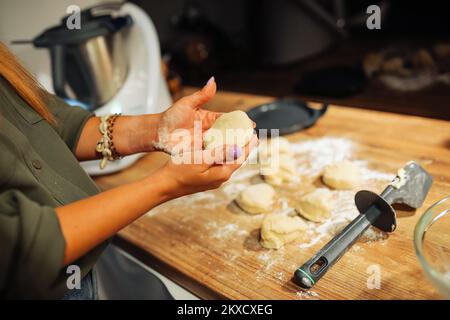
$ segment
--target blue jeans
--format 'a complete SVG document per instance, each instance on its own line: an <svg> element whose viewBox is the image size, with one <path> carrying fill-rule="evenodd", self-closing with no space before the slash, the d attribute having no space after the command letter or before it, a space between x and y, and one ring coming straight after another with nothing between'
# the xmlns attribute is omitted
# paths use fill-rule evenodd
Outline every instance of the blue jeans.
<svg viewBox="0 0 450 320"><path fill-rule="evenodd" d="M81 281L81 289L72 289L67 291L61 300L98 300L98 292L96 275L94 270L91 270Z"/></svg>

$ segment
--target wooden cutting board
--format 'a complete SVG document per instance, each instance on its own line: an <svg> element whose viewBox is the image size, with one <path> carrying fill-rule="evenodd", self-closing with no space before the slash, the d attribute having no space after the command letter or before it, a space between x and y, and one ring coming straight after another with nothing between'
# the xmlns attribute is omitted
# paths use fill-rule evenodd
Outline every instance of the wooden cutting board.
<svg viewBox="0 0 450 320"><path fill-rule="evenodd" d="M422 164L436 179L422 209L415 211L398 211L398 227L394 234L377 241L360 241L351 249L342 258L312 290L303 291L291 281L292 275L296 268L308 259L330 239L325 236L315 244L309 239L302 239L292 243L277 251L264 249L257 243L262 216L248 216L235 207L231 201L236 189L232 184L243 185L256 182L259 176L250 173L240 175L238 181L228 183L221 189L174 200L155 209L120 232L117 242L139 258L173 280L202 298L258 299L435 299L440 297L423 274L413 249L413 229L418 219L428 206L450 194L450 122L335 106L331 106L325 116L313 127L287 137L295 144L323 139L338 139L328 141L350 141L353 146L351 159L365 161L368 171L379 174L380 180L369 179L361 186L379 192L384 184L382 173L393 174L408 161L415 160ZM103 190L139 179L155 170L167 160L167 155L154 153L144 157L131 167L119 173L94 179ZM208 105L207 109L226 112L237 109L244 109L273 100L273 98L228 92L218 92L216 96ZM278 192L287 198L287 202L295 201L295 197L320 184L320 179L312 178L308 180L305 176L296 188L283 188ZM374 272L380 273L380 288L367 287L368 281L372 283ZM283 205L279 201L277 209ZM302 248L304 242L309 244Z"/></svg>

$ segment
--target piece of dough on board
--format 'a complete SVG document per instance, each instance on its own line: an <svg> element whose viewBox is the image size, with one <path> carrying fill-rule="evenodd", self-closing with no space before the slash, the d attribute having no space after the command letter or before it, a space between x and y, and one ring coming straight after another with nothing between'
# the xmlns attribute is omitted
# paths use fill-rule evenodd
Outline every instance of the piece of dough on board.
<svg viewBox="0 0 450 320"><path fill-rule="evenodd" d="M296 164L295 160L292 156L285 154L280 154L277 160L273 157L266 160L268 162L262 162L260 168L260 172L266 182L274 186L280 186L284 183L286 183L294 181L296 176Z"/></svg>
<svg viewBox="0 0 450 320"><path fill-rule="evenodd" d="M355 187L359 184L361 178L360 173L360 169L358 165L353 162L349 161L342 161L333 163L325 167L323 178L323 182L328 186L334 189L340 189L344 190L347 189L351 189Z"/></svg>
<svg viewBox="0 0 450 320"><path fill-rule="evenodd" d="M246 212L252 214L257 214L269 212L272 210L274 202L275 195L275 191L272 186L265 183L259 183L261 184L252 185L248 187L241 192L236 199L237 204Z"/></svg>
<svg viewBox="0 0 450 320"><path fill-rule="evenodd" d="M260 158L268 158L273 156L276 154L288 154L291 152L290 149L290 145L289 141L285 138L281 137L275 137L270 139L260 140L260 142L258 148L258 153Z"/></svg>
<svg viewBox="0 0 450 320"><path fill-rule="evenodd" d="M268 214L264 219L262 224L261 231L261 238L260 242L263 247L270 249L278 249L287 243L293 241L301 236L305 233L307 226L305 222L301 218L297 217L292 217L284 215L278 214Z"/></svg>
<svg viewBox="0 0 450 320"><path fill-rule="evenodd" d="M331 212L333 208L333 197L331 191L327 189L323 188L319 188L301 197L296 206L296 210L301 216L310 221L315 222L323 222L331 216Z"/></svg>
<svg viewBox="0 0 450 320"><path fill-rule="evenodd" d="M274 186L281 186L282 184L294 181L296 176L296 161L290 151L290 145L288 140L284 138L278 137L263 141L258 148L258 152L260 167L260 172L266 182Z"/></svg>

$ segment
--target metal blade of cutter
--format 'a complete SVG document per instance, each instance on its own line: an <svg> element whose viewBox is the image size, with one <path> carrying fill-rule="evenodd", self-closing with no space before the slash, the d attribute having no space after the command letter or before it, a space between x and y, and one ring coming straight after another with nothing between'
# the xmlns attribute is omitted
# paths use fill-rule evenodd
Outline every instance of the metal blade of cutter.
<svg viewBox="0 0 450 320"><path fill-rule="evenodd" d="M383 214L375 217L367 217L372 220L372 224L381 230L387 232L393 232L396 227L396 214L391 205L396 204L404 204L412 208L417 208L421 207L430 189L433 182L433 177L418 164L415 162L411 161L398 171L397 175L394 179L385 189L380 195L370 191L366 190L359 191L355 196L355 204L361 214L367 212L370 207L376 205Z"/></svg>
<svg viewBox="0 0 450 320"><path fill-rule="evenodd" d="M385 189L380 195L370 191L366 190L359 191L355 196L355 203L360 213L358 216L309 260L295 271L293 280L303 288L311 288L342 256L348 249L362 234L367 229L372 225L386 232L393 232L396 227L396 214L391 205L397 203L405 204L413 208L419 208L423 203L431 187L433 180L432 176L419 165L414 162L409 162L400 170L395 178Z"/></svg>
<svg viewBox="0 0 450 320"><path fill-rule="evenodd" d="M397 176L388 188L389 190L385 191L384 199L391 204L404 204L412 208L420 208L422 205L430 189L433 182L433 177L418 164L412 161L406 164L405 167L399 170Z"/></svg>

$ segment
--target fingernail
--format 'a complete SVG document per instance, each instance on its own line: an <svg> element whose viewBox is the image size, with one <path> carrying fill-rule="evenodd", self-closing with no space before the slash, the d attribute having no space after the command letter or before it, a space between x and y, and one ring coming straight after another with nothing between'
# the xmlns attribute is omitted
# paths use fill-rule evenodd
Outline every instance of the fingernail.
<svg viewBox="0 0 450 320"><path fill-rule="evenodd" d="M215 79L213 75L207 82L206 85L208 85L215 81Z"/></svg>
<svg viewBox="0 0 450 320"><path fill-rule="evenodd" d="M234 145L232 150L233 154L233 158L235 159L238 159L242 154L242 150L239 146L235 145L235 147Z"/></svg>

